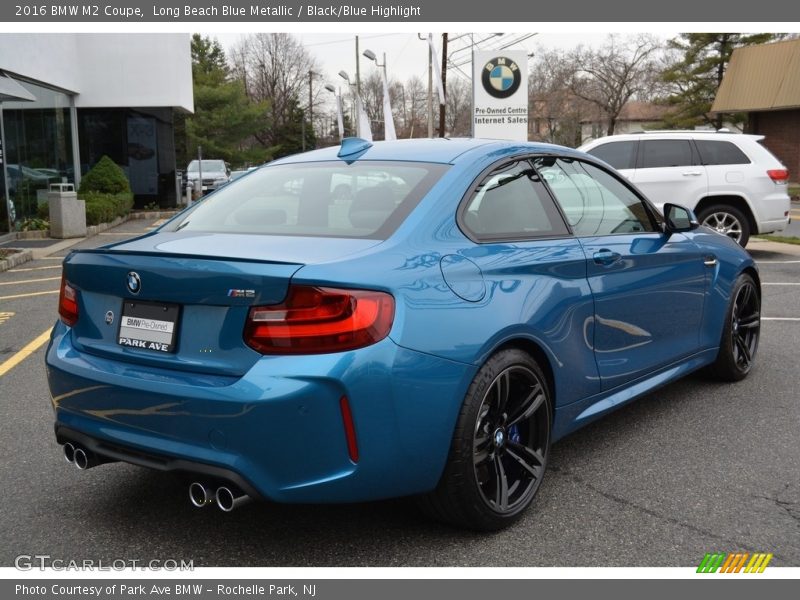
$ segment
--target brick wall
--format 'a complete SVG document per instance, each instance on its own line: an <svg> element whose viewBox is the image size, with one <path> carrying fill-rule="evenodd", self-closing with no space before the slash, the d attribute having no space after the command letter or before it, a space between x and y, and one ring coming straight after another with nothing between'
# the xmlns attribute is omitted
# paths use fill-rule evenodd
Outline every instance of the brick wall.
<svg viewBox="0 0 800 600"><path fill-rule="evenodd" d="M795 182L800 182L800 109L781 110L750 113L748 132L766 136L763 144L790 170L790 181Z"/></svg>

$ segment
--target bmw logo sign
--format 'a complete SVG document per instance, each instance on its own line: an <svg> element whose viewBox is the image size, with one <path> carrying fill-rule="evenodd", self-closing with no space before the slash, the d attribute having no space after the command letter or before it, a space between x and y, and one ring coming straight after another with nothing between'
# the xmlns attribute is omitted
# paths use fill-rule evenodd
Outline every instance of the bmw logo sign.
<svg viewBox="0 0 800 600"><path fill-rule="evenodd" d="M129 272L127 275L127 287L129 291L133 294L138 294L141 288L141 280L139 275L135 272Z"/></svg>
<svg viewBox="0 0 800 600"><path fill-rule="evenodd" d="M512 60L506 57L496 57L486 63L482 71L482 84L487 93L495 98L502 99L512 96L519 88L522 78L518 65Z"/></svg>

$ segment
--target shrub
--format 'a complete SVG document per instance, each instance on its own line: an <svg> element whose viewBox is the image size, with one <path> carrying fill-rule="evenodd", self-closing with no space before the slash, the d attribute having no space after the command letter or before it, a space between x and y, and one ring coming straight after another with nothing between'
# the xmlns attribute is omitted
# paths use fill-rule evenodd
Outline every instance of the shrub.
<svg viewBox="0 0 800 600"><path fill-rule="evenodd" d="M81 180L79 191L79 196L83 198L83 194L94 192L106 194L113 194L130 193L131 191L129 183L124 171L107 156L104 155L86 174Z"/></svg>
<svg viewBox="0 0 800 600"><path fill-rule="evenodd" d="M49 221L45 219L31 217L22 221L19 226L19 231L43 231L49 229Z"/></svg>
<svg viewBox="0 0 800 600"><path fill-rule="evenodd" d="M91 193L81 194L80 198L86 202L86 221L87 225L96 225L113 221L117 217L122 217L128 214L133 206L133 195L129 193L110 194L93 192Z"/></svg>

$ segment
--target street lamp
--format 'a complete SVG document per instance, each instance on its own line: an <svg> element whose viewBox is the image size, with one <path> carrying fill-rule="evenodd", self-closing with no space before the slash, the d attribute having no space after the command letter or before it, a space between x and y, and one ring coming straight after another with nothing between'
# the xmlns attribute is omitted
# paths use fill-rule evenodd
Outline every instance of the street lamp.
<svg viewBox="0 0 800 600"><path fill-rule="evenodd" d="M364 56L375 63L377 67L383 69L383 101L384 123L384 140L397 140L392 114L389 93L388 79L386 61L386 54L383 52L383 63L379 63L374 52L369 49L365 49L363 53Z"/></svg>
<svg viewBox="0 0 800 600"><path fill-rule="evenodd" d="M324 88L330 92L334 94L336 100L337 106L337 122L340 142L343 140L344 136L343 109L342 110L341 93L331 84L325 84Z"/></svg>

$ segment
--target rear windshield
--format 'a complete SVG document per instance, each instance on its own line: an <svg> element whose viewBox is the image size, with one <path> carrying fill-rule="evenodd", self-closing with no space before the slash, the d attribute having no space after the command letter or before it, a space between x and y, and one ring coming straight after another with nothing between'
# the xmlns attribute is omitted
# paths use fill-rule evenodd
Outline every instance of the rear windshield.
<svg viewBox="0 0 800 600"><path fill-rule="evenodd" d="M202 160L202 167L203 171L225 171L225 163L221 160ZM200 167L200 161L192 160L188 166L187 170L190 172L198 172Z"/></svg>
<svg viewBox="0 0 800 600"><path fill-rule="evenodd" d="M340 161L266 166L226 186L204 200L175 224L175 229L188 231L385 239L393 232L447 169L446 165L426 163L377 162L365 161L349 164Z"/></svg>

